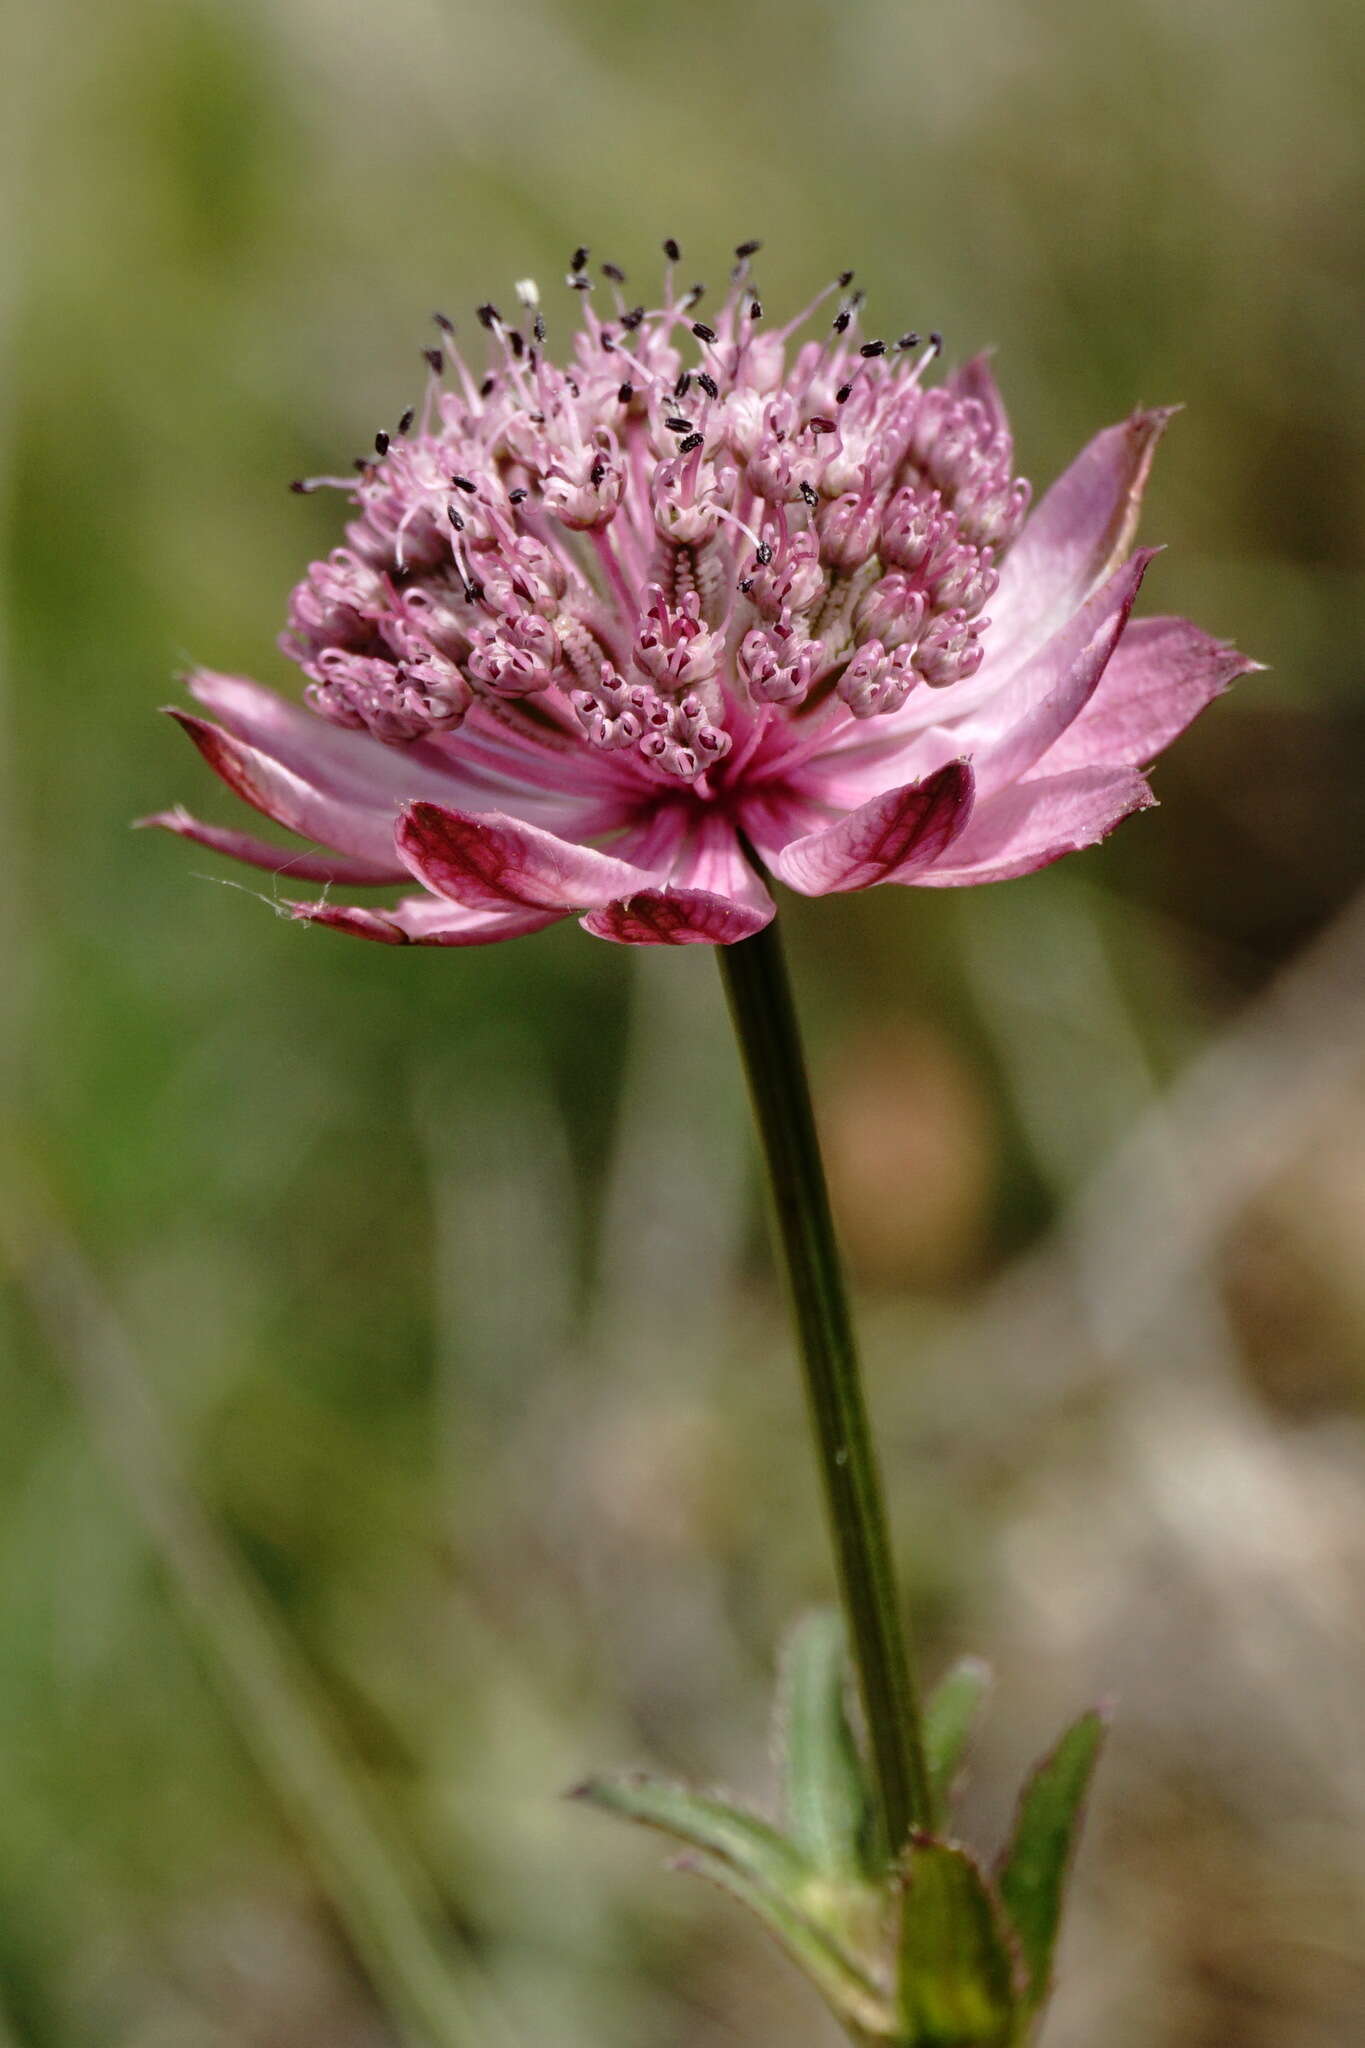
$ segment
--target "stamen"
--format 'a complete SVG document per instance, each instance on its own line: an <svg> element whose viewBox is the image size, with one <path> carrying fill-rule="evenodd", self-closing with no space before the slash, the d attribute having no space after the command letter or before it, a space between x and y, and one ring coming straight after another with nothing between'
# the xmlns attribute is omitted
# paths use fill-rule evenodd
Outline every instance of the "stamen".
<svg viewBox="0 0 1365 2048"><path fill-rule="evenodd" d="M775 338L784 342L813 316L835 291L842 288L852 278L853 272L845 272L838 281L825 287L796 315L785 323L783 327L777 330Z"/></svg>
<svg viewBox="0 0 1365 2048"><path fill-rule="evenodd" d="M757 556L762 560L762 551L766 545L758 532L730 508L719 506L715 508L717 517L743 534L751 543ZM768 550L767 560L771 560L771 549Z"/></svg>

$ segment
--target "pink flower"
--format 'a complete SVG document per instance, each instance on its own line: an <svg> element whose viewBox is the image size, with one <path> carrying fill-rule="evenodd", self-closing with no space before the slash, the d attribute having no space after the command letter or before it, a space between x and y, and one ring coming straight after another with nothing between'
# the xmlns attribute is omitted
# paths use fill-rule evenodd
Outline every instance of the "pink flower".
<svg viewBox="0 0 1365 2048"><path fill-rule="evenodd" d="M521 286L522 327L483 306L489 366L471 372L445 330L419 423L409 414L347 481L357 513L340 547L296 588L283 646L308 677L303 707L246 680L199 671L189 687L219 722L175 713L210 765L252 806L327 852L297 854L173 811L148 821L277 873L337 885L422 884L388 909L321 901L291 905L296 916L385 943L477 944L534 931L576 911L590 933L624 943L732 943L773 917L767 876L809 895L886 883L950 887L1022 875L1102 838L1120 818L1153 802L1141 769L1233 678L1255 665L1182 620L1129 618L1152 551L1129 552L1144 482L1167 413L1141 412L1093 440L1031 514L994 378L980 357L933 389L923 382L939 338L860 339L859 298L842 278L832 328L800 344L794 337L822 301L782 329L769 328L749 279L747 244L722 310L704 323L669 271L661 308L628 307L613 269L614 312L595 311L583 251L569 273L583 312L566 367L549 361L535 287Z"/></svg>

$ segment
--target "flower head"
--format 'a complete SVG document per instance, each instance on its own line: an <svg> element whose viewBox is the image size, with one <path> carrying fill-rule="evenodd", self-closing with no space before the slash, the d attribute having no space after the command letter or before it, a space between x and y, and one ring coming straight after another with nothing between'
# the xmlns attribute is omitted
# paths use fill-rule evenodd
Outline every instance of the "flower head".
<svg viewBox="0 0 1365 2048"><path fill-rule="evenodd" d="M930 386L939 337L867 337L848 276L784 328L767 324L743 248L722 308L699 318L700 288L676 289L671 258L659 307L629 306L611 265L612 311L595 306L584 250L568 274L582 313L566 362L552 361L535 286L521 285L516 319L479 307L485 365L471 368L444 319L420 419L408 414L350 479L332 479L356 506L344 545L312 567L293 595L283 646L306 676L302 706L246 680L199 671L189 687L219 723L176 713L208 762L250 804L320 848L297 855L173 810L149 821L281 874L354 886L419 881L423 890L381 910L324 901L293 904L294 915L386 943L473 944L530 932L577 911L590 933L625 943L733 943L773 916L765 873L808 895L888 882L951 887L1021 875L1092 842L1152 799L1141 769L1250 662L1181 620L1129 618L1151 551L1130 553L1142 487L1167 413L1141 412L1093 440L1031 515L1001 400L984 358Z"/></svg>

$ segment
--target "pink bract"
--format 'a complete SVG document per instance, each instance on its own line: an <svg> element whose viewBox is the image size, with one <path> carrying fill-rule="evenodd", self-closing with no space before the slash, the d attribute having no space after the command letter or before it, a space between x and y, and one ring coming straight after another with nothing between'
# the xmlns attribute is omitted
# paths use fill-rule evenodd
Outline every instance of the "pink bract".
<svg viewBox="0 0 1365 2048"><path fill-rule="evenodd" d="M173 810L148 821L276 874L345 887L419 881L422 891L381 909L322 900L290 905L295 916L388 944L475 945L535 931L576 911L592 934L627 944L732 944L774 915L768 876L810 896L893 883L952 887L1020 876L1101 839L1120 818L1153 802L1141 769L1251 662L1179 618L1130 619L1152 551L1130 552L1142 489L1167 412L1142 412L1098 435L1030 514L1001 400L984 358L929 387L938 338L864 339L847 277L823 338L796 339L821 302L782 329L765 324L744 247L725 305L706 323L668 271L661 307L629 307L612 270L613 312L594 309L583 251L569 273L582 311L566 368L550 362L535 287L520 286L521 326L482 306L488 365L470 370L443 320L424 405L345 480L357 512L340 547L295 589L284 647L307 677L302 706L245 679L197 671L189 688L216 721L175 713L217 774L258 810L312 844L298 854Z"/></svg>

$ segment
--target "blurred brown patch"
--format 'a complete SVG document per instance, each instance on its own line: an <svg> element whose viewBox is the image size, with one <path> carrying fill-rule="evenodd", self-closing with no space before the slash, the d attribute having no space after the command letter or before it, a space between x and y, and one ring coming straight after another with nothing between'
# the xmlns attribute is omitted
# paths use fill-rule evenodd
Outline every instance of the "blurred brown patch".
<svg viewBox="0 0 1365 2048"><path fill-rule="evenodd" d="M1230 1244L1227 1271L1229 1309L1235 1320L1243 1363L1263 1395L1294 1415L1360 1407L1365 1396L1365 1272L1360 1249L1365 1240L1365 1098L1359 1092L1342 1098L1338 1118L1242 1218Z"/></svg>
<svg viewBox="0 0 1365 2048"><path fill-rule="evenodd" d="M858 1279L883 1288L955 1286L981 1264L999 1152L991 1114L980 1080L945 1035L926 1025L898 1022L857 1032L848 1040L837 1072L821 1076L822 1127L836 1213Z"/></svg>

